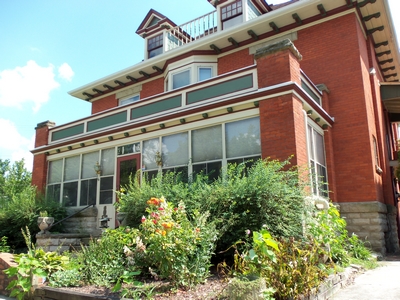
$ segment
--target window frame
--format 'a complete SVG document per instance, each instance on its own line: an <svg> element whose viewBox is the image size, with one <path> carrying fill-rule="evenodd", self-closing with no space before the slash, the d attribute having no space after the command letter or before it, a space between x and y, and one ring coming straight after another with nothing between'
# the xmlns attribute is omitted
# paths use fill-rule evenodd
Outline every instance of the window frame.
<svg viewBox="0 0 400 300"><path fill-rule="evenodd" d="M217 68L217 63L192 63L183 67L177 68L168 72L165 78L165 85L166 91L170 91L189 86L189 85L208 80L216 76ZM189 71L189 84L185 85L175 88L173 88L174 84L174 76L181 73ZM206 79L200 80L200 69L206 68L211 70L211 77Z"/></svg>
<svg viewBox="0 0 400 300"><path fill-rule="evenodd" d="M139 101L140 99L140 93L136 93L138 94L134 94L127 97L122 98L118 100L118 106L123 106L131 104ZM132 101L127 101L130 100Z"/></svg>
<svg viewBox="0 0 400 300"><path fill-rule="evenodd" d="M226 29L236 25L244 22L244 8L243 1L246 1L244 0L237 0L235 1L230 3L220 8L220 12L222 29ZM224 18L224 14L229 14L227 13L235 9L238 10L237 4L240 3L240 12L236 12L234 15L226 16ZM238 21L240 16L241 18L240 22L236 23L237 22L229 22L229 21L237 19ZM232 7L236 4L236 8ZM226 10L226 12L223 11Z"/></svg>
<svg viewBox="0 0 400 300"><path fill-rule="evenodd" d="M164 35L165 34L161 33L148 38L147 39L147 44L146 42L147 52L147 58L149 59L153 57L157 56L163 53L164 51ZM154 50L159 50L157 49L161 49L161 52L156 51ZM150 54L154 52L155 53L154 55Z"/></svg>

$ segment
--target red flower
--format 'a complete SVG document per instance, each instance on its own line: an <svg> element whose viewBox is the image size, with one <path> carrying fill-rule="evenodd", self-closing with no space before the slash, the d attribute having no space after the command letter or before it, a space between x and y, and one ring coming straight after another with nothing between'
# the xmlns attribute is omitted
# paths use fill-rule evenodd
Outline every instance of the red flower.
<svg viewBox="0 0 400 300"><path fill-rule="evenodd" d="M146 220L145 216L142 216L141 221L142 223L146 221Z"/></svg>

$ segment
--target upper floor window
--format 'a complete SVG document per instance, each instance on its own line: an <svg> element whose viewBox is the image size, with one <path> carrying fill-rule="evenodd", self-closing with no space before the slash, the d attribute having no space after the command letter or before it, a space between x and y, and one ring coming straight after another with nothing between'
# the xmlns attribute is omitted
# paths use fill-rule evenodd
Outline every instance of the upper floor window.
<svg viewBox="0 0 400 300"><path fill-rule="evenodd" d="M242 15L243 11L242 4L242 0L239 0L226 6L221 8L221 17L223 28L224 29L228 28L241 23L243 22L243 17Z"/></svg>
<svg viewBox="0 0 400 300"><path fill-rule="evenodd" d="M176 89L190 84L190 69L183 71L172 75L172 89Z"/></svg>
<svg viewBox="0 0 400 300"><path fill-rule="evenodd" d="M199 67L198 70L198 81L202 81L208 79L212 77L212 67Z"/></svg>
<svg viewBox="0 0 400 300"><path fill-rule="evenodd" d="M170 72L165 81L166 86L166 90L172 90L176 89L198 82L211 78L217 74L214 74L216 71L213 66L204 66L201 64L194 63L188 67L178 69Z"/></svg>
<svg viewBox="0 0 400 300"><path fill-rule="evenodd" d="M147 45L148 57L149 58L151 58L160 54L163 53L163 34L160 34L158 35L148 39Z"/></svg>
<svg viewBox="0 0 400 300"><path fill-rule="evenodd" d="M136 102L140 100L140 95L138 94L133 96L132 96L128 98L122 99L119 100L119 106L125 105Z"/></svg>

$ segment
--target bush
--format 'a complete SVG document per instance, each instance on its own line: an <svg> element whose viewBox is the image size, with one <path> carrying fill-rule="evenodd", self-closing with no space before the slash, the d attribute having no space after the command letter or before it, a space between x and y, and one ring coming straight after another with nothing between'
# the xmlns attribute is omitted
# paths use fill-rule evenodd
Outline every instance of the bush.
<svg viewBox="0 0 400 300"><path fill-rule="evenodd" d="M337 208L331 202L328 210L318 211L315 217L308 227L309 232L321 245L329 250L328 254L333 261L334 262L343 266L348 266L352 258L362 259L366 260L371 256L371 252L366 247L364 243L354 234L350 237L346 228L346 221L340 217L340 214Z"/></svg>
<svg viewBox="0 0 400 300"><path fill-rule="evenodd" d="M299 178L299 174L296 169L287 170L288 162L260 160L248 168L247 164L231 165L224 171L222 176L213 182L209 182L208 177L199 173L188 182L181 181L181 174L170 173L159 175L150 181L145 176L140 184L136 176L124 190L123 194L119 193L119 198L123 199L120 211L128 211L127 224L134 227L139 227L141 216L145 213L146 201L157 195L163 195L176 206L183 201L189 216L197 211L201 214L209 212L211 222L215 224L219 233L216 252L224 250L241 238L244 228L257 231L264 223L274 236L297 237L302 236L304 215L308 209L304 201L303 185Z"/></svg>
<svg viewBox="0 0 400 300"><path fill-rule="evenodd" d="M136 239L138 235L138 231L133 229L120 227L120 228L113 230L106 230L102 237L97 240L91 240L88 247L83 246L82 251L77 253L77 259L80 265L80 271L82 276L82 280L87 283L108 287L117 282L120 277L124 274L124 271L135 271L137 268L134 262L128 259L126 253L130 251L127 247L131 247L136 245Z"/></svg>
<svg viewBox="0 0 400 300"><path fill-rule="evenodd" d="M152 198L148 201L147 214L147 218L142 216L141 233L145 251L144 260L145 265L152 268L152 275L171 280L171 283L177 286L190 286L204 281L209 274L210 261L215 246L214 243L217 237L214 225L207 221L208 214L194 213L189 221L183 202L177 208L171 204L167 204L164 198Z"/></svg>

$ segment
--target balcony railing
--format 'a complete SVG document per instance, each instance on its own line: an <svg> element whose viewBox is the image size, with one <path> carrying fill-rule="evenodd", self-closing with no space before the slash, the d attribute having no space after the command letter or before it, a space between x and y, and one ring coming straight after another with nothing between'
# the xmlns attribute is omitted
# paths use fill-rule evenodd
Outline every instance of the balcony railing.
<svg viewBox="0 0 400 300"><path fill-rule="evenodd" d="M203 37L211 34L217 32L217 10L209 13L192 20L181 25L175 27L168 30L166 37L166 51L170 50L199 39Z"/></svg>

